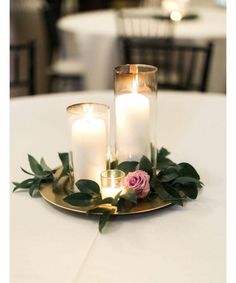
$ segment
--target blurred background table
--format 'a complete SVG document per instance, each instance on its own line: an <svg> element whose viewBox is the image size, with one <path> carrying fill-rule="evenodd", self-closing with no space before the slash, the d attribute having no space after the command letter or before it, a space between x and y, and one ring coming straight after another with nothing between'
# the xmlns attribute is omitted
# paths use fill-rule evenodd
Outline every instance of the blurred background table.
<svg viewBox="0 0 236 283"><path fill-rule="evenodd" d="M61 53L64 58L74 61L83 66L85 77L85 89L108 89L113 87L113 75L111 71L117 65L122 63L119 50L117 23L116 14L115 10L98 10L100 11L74 14L63 17L59 20L57 24L61 41ZM189 44L193 43L197 44L210 41L214 43L213 59L210 71L209 82L207 90L213 92L226 92L226 10L213 4L211 5L196 5L191 7L189 11L197 14L199 18L192 20L183 20L175 25L174 38L178 40L183 40ZM149 8L137 8L147 12ZM153 12L153 8L150 10Z"/></svg>
<svg viewBox="0 0 236 283"><path fill-rule="evenodd" d="M172 152L171 157L175 162L188 161L197 168L205 185L197 201L187 202L183 208L174 206L167 209L146 214L114 219L103 235L98 233L96 217L89 217L56 209L41 198L30 198L27 192L10 193L11 215L11 283L40 283L66 283L130 282L199 283L225 283L225 197L226 193L225 168L225 97L213 94L205 96L198 93L181 93L165 91L159 93L158 104L158 147L164 146ZM28 169L27 152L39 159L42 155L51 167L59 165L57 152L68 151L68 134L66 108L70 104L90 101L105 103L113 107L113 91L92 91L86 92L56 94L12 99L10 113L11 117L10 172L12 181L19 181L26 178L20 167Z"/></svg>
<svg viewBox="0 0 236 283"><path fill-rule="evenodd" d="M11 51L10 56L11 97L44 93L66 92L67 91L93 89L109 89L113 87L112 71L114 66L128 62L121 59L125 49L121 50L118 37L119 33L119 27L115 14L122 9L137 9L145 14L152 13L162 14L161 5L161 0L96 0L92 1L82 0L12 0L10 12L11 19L10 26L11 31L10 36ZM210 41L214 43L213 60L211 60L207 91L226 93L226 72L225 68L226 62L226 50L225 46L226 38L225 21L226 15L225 0L190 0L188 13L198 14L198 18L186 19L172 26L174 42L194 46L204 44ZM26 56L27 49L19 51L19 46L31 47L32 56ZM155 61L147 64L158 65L160 70L164 69L156 55ZM173 61L170 56L162 55L165 60ZM20 83L16 83L16 76L19 72ZM181 67L192 60L184 60ZM170 73L166 72L165 77L170 78ZM160 35L155 40L159 44ZM135 63L142 63L146 60L140 60ZM206 72L198 72L199 76ZM175 48L171 48L172 55ZM201 70L195 67L191 69ZM193 90L192 87L186 90ZM188 72L184 72L187 77Z"/></svg>

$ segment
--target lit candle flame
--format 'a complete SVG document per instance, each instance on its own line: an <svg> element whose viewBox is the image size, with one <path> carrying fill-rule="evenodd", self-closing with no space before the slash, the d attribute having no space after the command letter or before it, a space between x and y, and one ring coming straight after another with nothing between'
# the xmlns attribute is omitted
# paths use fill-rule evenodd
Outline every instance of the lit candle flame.
<svg viewBox="0 0 236 283"><path fill-rule="evenodd" d="M138 92L138 69L137 65L133 64L131 65L130 66L130 73L133 74L132 87L132 94L137 94Z"/></svg>

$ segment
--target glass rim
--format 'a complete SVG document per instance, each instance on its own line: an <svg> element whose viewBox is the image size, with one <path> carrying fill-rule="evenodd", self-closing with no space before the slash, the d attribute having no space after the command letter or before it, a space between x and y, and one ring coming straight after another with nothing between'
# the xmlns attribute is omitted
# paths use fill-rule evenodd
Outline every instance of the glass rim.
<svg viewBox="0 0 236 283"><path fill-rule="evenodd" d="M105 170L100 173L100 177L102 178L111 179L116 179L125 177L125 172L121 170L117 169L107 169L109 170ZM113 175L109 177L110 176L104 176L103 174L108 172L118 172L121 174L118 176Z"/></svg>
<svg viewBox="0 0 236 283"><path fill-rule="evenodd" d="M109 111L110 110L110 106L109 106L105 104L93 102L85 102L81 103L76 103L68 106L66 109L67 112L73 114L77 114L77 110L83 106L84 105L96 106L101 107Z"/></svg>
<svg viewBox="0 0 236 283"><path fill-rule="evenodd" d="M122 67L128 67L132 66L143 67L149 68L149 70L143 71L138 71L137 74L150 74L155 73L159 70L158 69L156 66L145 64L122 64L124 65L119 65L114 68L115 73L118 74L131 74L133 73L129 72L126 73L121 70ZM135 72L134 74L136 74Z"/></svg>

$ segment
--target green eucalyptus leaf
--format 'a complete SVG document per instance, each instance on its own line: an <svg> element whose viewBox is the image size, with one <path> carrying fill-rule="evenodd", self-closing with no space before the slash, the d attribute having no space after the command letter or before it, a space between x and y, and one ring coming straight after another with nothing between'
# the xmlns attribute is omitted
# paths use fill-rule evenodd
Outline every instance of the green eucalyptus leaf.
<svg viewBox="0 0 236 283"><path fill-rule="evenodd" d="M189 185L182 186L178 188L181 191L188 197L192 199L196 199L198 195L198 189L197 184L187 184Z"/></svg>
<svg viewBox="0 0 236 283"><path fill-rule="evenodd" d="M106 224L109 220L111 215L112 215L112 212L111 211L107 211L105 212L100 216L99 221L99 231L102 232Z"/></svg>
<svg viewBox="0 0 236 283"><path fill-rule="evenodd" d="M137 197L135 193L132 189L127 189L126 192L120 195L116 205L119 212L127 212L131 210L137 203Z"/></svg>
<svg viewBox="0 0 236 283"><path fill-rule="evenodd" d="M161 149L157 151L157 169L160 170L168 168L170 166L172 166L176 164L171 160L168 158L167 157L170 153L167 149L163 148L161 148Z"/></svg>
<svg viewBox="0 0 236 283"><path fill-rule="evenodd" d="M129 201L124 198L120 197L117 203L117 205L116 205L119 212L129 212L136 204L133 202Z"/></svg>
<svg viewBox="0 0 236 283"><path fill-rule="evenodd" d="M142 156L142 157L139 163L139 170L143 170L144 171L148 174L150 175L148 176L152 177L153 173L153 170L151 162L149 160L146 156Z"/></svg>
<svg viewBox="0 0 236 283"><path fill-rule="evenodd" d="M32 198L34 194L39 191L40 185L40 179L35 179L35 180L32 184L29 190L29 193Z"/></svg>
<svg viewBox="0 0 236 283"><path fill-rule="evenodd" d="M198 185L198 187L202 187L202 184L198 179L190 177L179 177L175 179L173 183L174 184L180 184L184 185L190 183L194 183Z"/></svg>
<svg viewBox="0 0 236 283"><path fill-rule="evenodd" d="M69 165L69 154L66 152L62 153L58 153L58 154L63 166L66 167Z"/></svg>
<svg viewBox="0 0 236 283"><path fill-rule="evenodd" d="M163 187L167 192L168 193L173 197L178 199L182 199L184 197L182 196L181 196L179 191L178 188L177 188L172 185L167 183L163 183L163 185L162 183Z"/></svg>
<svg viewBox="0 0 236 283"><path fill-rule="evenodd" d="M162 182L168 182L172 181L178 177L179 177L179 174L175 167L176 166L170 166L172 167L168 167L168 168L161 171L159 173L157 176L158 180L160 180Z"/></svg>
<svg viewBox="0 0 236 283"><path fill-rule="evenodd" d="M35 180L35 178L29 178L31 179L27 179L20 183L14 182L13 183L15 187L13 190L13 192L17 190L18 189L29 189L34 182Z"/></svg>
<svg viewBox="0 0 236 283"><path fill-rule="evenodd" d="M157 150L158 155L158 159L156 160L162 161L171 153L166 149L162 147L160 150Z"/></svg>
<svg viewBox="0 0 236 283"><path fill-rule="evenodd" d="M157 163L157 169L160 170L168 168L170 166L172 166L176 164L169 159L166 159L165 161Z"/></svg>
<svg viewBox="0 0 236 283"><path fill-rule="evenodd" d="M39 176L43 175L44 171L43 173L43 169L36 159L34 157L30 155L28 155L28 158L32 172L33 172L37 175Z"/></svg>
<svg viewBox="0 0 236 283"><path fill-rule="evenodd" d="M159 182L159 181L156 175L155 175L151 178L150 182L151 190L153 190L151 189L156 187L156 186Z"/></svg>
<svg viewBox="0 0 236 283"><path fill-rule="evenodd" d="M42 177L41 175L41 179L45 181L52 180L54 177L52 171L44 171Z"/></svg>
<svg viewBox="0 0 236 283"><path fill-rule="evenodd" d="M67 153L58 153L58 154L63 166L63 170L60 176L61 177L65 175L69 175L68 174L70 171L69 154Z"/></svg>
<svg viewBox="0 0 236 283"><path fill-rule="evenodd" d="M21 170L25 173L32 176L35 176L35 174L33 174L27 171L21 167Z"/></svg>
<svg viewBox="0 0 236 283"><path fill-rule="evenodd" d="M93 204L93 200L90 194L83 193L77 192L79 193L74 193L65 197L63 200L71 205L75 206L79 206L83 207L85 206L89 206Z"/></svg>
<svg viewBox="0 0 236 283"><path fill-rule="evenodd" d="M178 165L179 171L179 175L182 176L186 176L194 178L200 180L200 177L196 170L193 166L188 163L182 162L184 163L179 163Z"/></svg>
<svg viewBox="0 0 236 283"><path fill-rule="evenodd" d="M134 191L135 190L129 189L127 189L126 192L120 195L120 198L122 198L126 200L135 204L137 204L137 197Z"/></svg>
<svg viewBox="0 0 236 283"><path fill-rule="evenodd" d="M163 201L170 202L177 205L183 206L183 198L178 198L174 197L166 191L164 187L159 183L156 187L155 189L159 196Z"/></svg>
<svg viewBox="0 0 236 283"><path fill-rule="evenodd" d="M43 157L42 159L41 157L40 164L43 169L43 170L48 171L50 171L51 173L52 170L46 163Z"/></svg>
<svg viewBox="0 0 236 283"><path fill-rule="evenodd" d="M76 186L80 191L80 192L89 194L91 195L96 194L100 194L100 188L98 184L94 181L86 179L81 179L76 182Z"/></svg>
<svg viewBox="0 0 236 283"><path fill-rule="evenodd" d="M125 172L126 175L127 173L135 171L137 167L138 163L139 162L133 161L127 161L120 163L117 168L118 169L124 172Z"/></svg>
<svg viewBox="0 0 236 283"><path fill-rule="evenodd" d="M122 192L121 190L118 194L117 193L113 200L112 205L115 206L117 205L119 199Z"/></svg>

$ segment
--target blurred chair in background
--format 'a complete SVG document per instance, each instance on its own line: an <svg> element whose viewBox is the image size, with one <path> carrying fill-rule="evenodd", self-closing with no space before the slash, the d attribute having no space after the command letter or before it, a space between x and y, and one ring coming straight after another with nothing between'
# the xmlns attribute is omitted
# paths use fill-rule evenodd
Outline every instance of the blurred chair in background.
<svg viewBox="0 0 236 283"><path fill-rule="evenodd" d="M168 38L172 38L174 34L174 22L169 19L159 19L157 15L150 13L150 11L141 10L123 9L119 9L117 12L117 18L118 32L120 36L131 37L149 37Z"/></svg>
<svg viewBox="0 0 236 283"><path fill-rule="evenodd" d="M61 15L62 0L45 0L45 2L43 8L43 15L46 28L47 35L49 43L48 62L50 62L51 64L52 59L55 54L54 54L58 47L59 43L58 34L56 28L56 24Z"/></svg>
<svg viewBox="0 0 236 283"><path fill-rule="evenodd" d="M185 45L178 43L165 41L161 42L154 38L126 38L122 38L123 48L124 62L128 64L133 64L137 63L146 64L150 64L158 67L158 82L159 88L163 89L186 90L195 90L205 92L207 87L208 78L213 46L213 44L209 43L205 46L197 46Z"/></svg>
<svg viewBox="0 0 236 283"><path fill-rule="evenodd" d="M35 41L31 41L23 44L18 44L10 45L10 64L11 74L10 83L11 97L14 89L21 88L26 88L26 95L35 95L35 72L36 68L35 63Z"/></svg>
<svg viewBox="0 0 236 283"><path fill-rule="evenodd" d="M83 69L79 61L75 59L64 59L62 54L59 54L59 49L60 41L56 24L62 13L62 8L63 0L46 0L43 9L43 16L45 25L47 32L47 37L50 47L48 61L48 68L47 73L49 77L49 87L51 92L71 91L75 90L79 90L83 89Z"/></svg>

